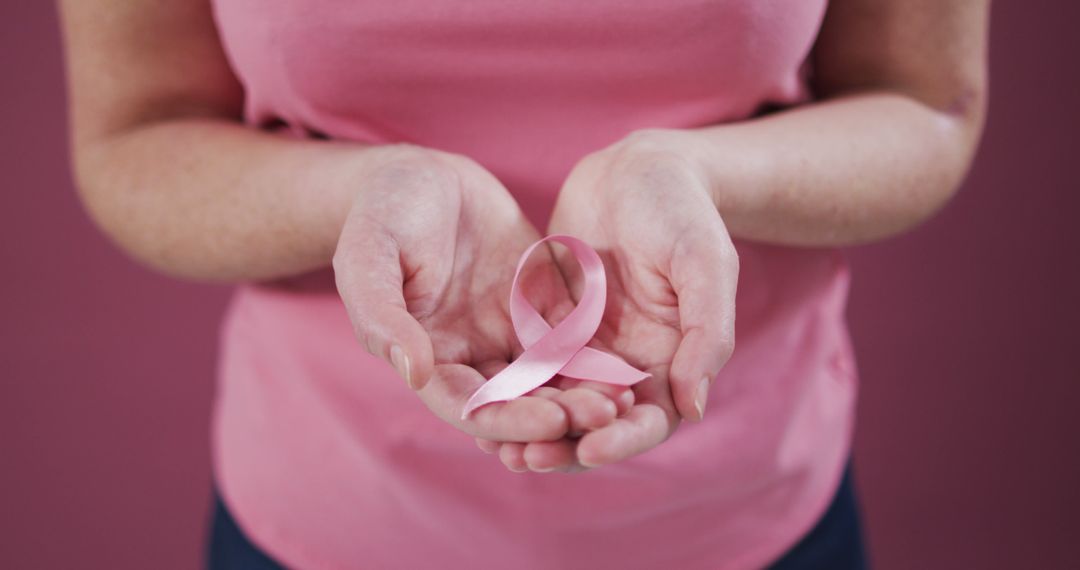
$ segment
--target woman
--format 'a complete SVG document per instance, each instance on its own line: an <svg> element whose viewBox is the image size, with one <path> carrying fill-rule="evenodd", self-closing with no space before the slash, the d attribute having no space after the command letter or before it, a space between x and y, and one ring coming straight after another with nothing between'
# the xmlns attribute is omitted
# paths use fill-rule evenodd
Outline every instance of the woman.
<svg viewBox="0 0 1080 570"><path fill-rule="evenodd" d="M712 2L336 1L68 0L64 2L77 182L89 213L120 246L145 264L178 277L239 283L223 327L214 433L215 484L221 498L211 548L214 568L602 567L609 568L859 567L863 564L850 486L845 483L857 383L843 315L847 270L835 248L896 235L926 219L954 193L974 153L986 105L987 2L960 0L729 0ZM561 378L523 397L460 416L469 394L521 352L505 307L517 257L544 232L575 235L601 251L608 274L608 304L595 345L652 374L630 390ZM534 255L522 280L530 300L552 322L571 310L579 282L573 259L549 247ZM478 452L464 432L503 464Z"/></svg>

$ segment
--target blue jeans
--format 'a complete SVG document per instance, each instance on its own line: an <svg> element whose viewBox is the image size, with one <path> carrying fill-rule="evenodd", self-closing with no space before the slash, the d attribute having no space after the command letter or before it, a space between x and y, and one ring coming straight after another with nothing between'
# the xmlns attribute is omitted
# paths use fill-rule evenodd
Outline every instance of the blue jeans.
<svg viewBox="0 0 1080 570"><path fill-rule="evenodd" d="M773 570L862 570L868 567L860 522L859 512L849 467L829 508L814 528L778 561L769 568ZM276 562L249 541L239 528L219 498L215 495L214 506L207 557L207 570L282 570L283 566Z"/></svg>

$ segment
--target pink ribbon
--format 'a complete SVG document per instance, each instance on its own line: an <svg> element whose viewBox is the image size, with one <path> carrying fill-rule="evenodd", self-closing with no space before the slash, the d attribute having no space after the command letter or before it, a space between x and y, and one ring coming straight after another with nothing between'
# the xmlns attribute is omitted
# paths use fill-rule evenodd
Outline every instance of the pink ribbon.
<svg viewBox="0 0 1080 570"><path fill-rule="evenodd" d="M647 373L637 370L616 356L585 346L595 334L600 324L606 302L606 278L602 262L597 253L583 241L567 235L550 235L536 242L523 253L517 267L511 289L510 308L512 322L517 336L525 350L517 359L481 386L465 404L462 420L473 410L488 403L509 400L523 395L545 383L557 374L578 379L595 381L624 386L630 386L648 377ZM582 296L578 304L564 320L552 328L527 300L518 286L520 274L530 254L545 241L559 242L569 248L582 268L584 276L584 284Z"/></svg>

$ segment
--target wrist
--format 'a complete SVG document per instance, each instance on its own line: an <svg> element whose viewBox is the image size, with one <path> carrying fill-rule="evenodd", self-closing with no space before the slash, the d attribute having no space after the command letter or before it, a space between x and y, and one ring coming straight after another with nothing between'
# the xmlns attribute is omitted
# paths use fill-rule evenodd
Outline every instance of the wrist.
<svg viewBox="0 0 1080 570"><path fill-rule="evenodd" d="M306 224L315 235L323 257L329 261L334 256L347 220L357 204L365 200L375 186L372 182L376 176L385 175L386 170L396 168L403 172L418 169L432 160L421 147L404 144L369 144L334 141L318 143L304 160L300 169L304 175L300 183L306 198L303 202L307 217Z"/></svg>
<svg viewBox="0 0 1080 570"><path fill-rule="evenodd" d="M372 200L382 201L393 195L401 196L409 189L424 196L428 202L459 211L483 209L490 217L501 211L509 212L516 217L519 213L516 202L498 180L473 160L465 156L408 143L386 144L347 148L337 163L321 176L324 184L330 187L328 204L332 211L328 216L329 226L340 232L351 210Z"/></svg>
<svg viewBox="0 0 1080 570"><path fill-rule="evenodd" d="M349 212L357 202L366 199L376 177L385 176L416 177L425 176L434 178L436 173L446 176L454 176L453 169L439 155L444 153L408 143L364 144L335 144L323 153L322 160L308 169L310 176L308 184L323 196L323 223L330 228L341 229Z"/></svg>
<svg viewBox="0 0 1080 570"><path fill-rule="evenodd" d="M710 160L711 154L708 141L696 131L687 129L671 129L649 128L633 132L603 152L608 153L609 169L618 175L628 173L634 178L643 178L666 186L703 194L710 204L716 205L718 200L717 172Z"/></svg>
<svg viewBox="0 0 1080 570"><path fill-rule="evenodd" d="M736 136L730 128L721 125L700 129L676 130L668 143L677 152L691 162L702 178L709 198L730 229L738 228L739 220L765 209L768 199L768 188L763 173L768 172L765 156L754 152Z"/></svg>

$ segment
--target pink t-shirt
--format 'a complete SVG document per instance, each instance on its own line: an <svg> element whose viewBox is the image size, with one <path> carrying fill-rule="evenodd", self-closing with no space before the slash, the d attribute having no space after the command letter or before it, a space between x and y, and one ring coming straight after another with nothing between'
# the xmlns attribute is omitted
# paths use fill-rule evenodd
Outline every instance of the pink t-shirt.
<svg viewBox="0 0 1080 570"><path fill-rule="evenodd" d="M665 444L627 461L580 474L514 474L476 448L472 439L435 418L390 367L370 356L356 340L327 273L285 285L245 285L237 289L223 326L214 436L216 481L229 508L252 539L280 561L298 568L512 568L725 569L761 567L791 547L821 516L838 484L849 451L856 386L853 358L843 314L848 281L845 261L837 252L736 242L741 261L736 352L714 386L704 423L683 425ZM405 141L471 156L505 183L533 222L543 229L561 183L578 159L644 127L688 128L745 119L766 104L794 104L807 98L802 69L823 17L826 0L551 0L215 0L216 15L227 54L246 90L246 117L251 125L286 124L296 133L375 143Z"/></svg>

